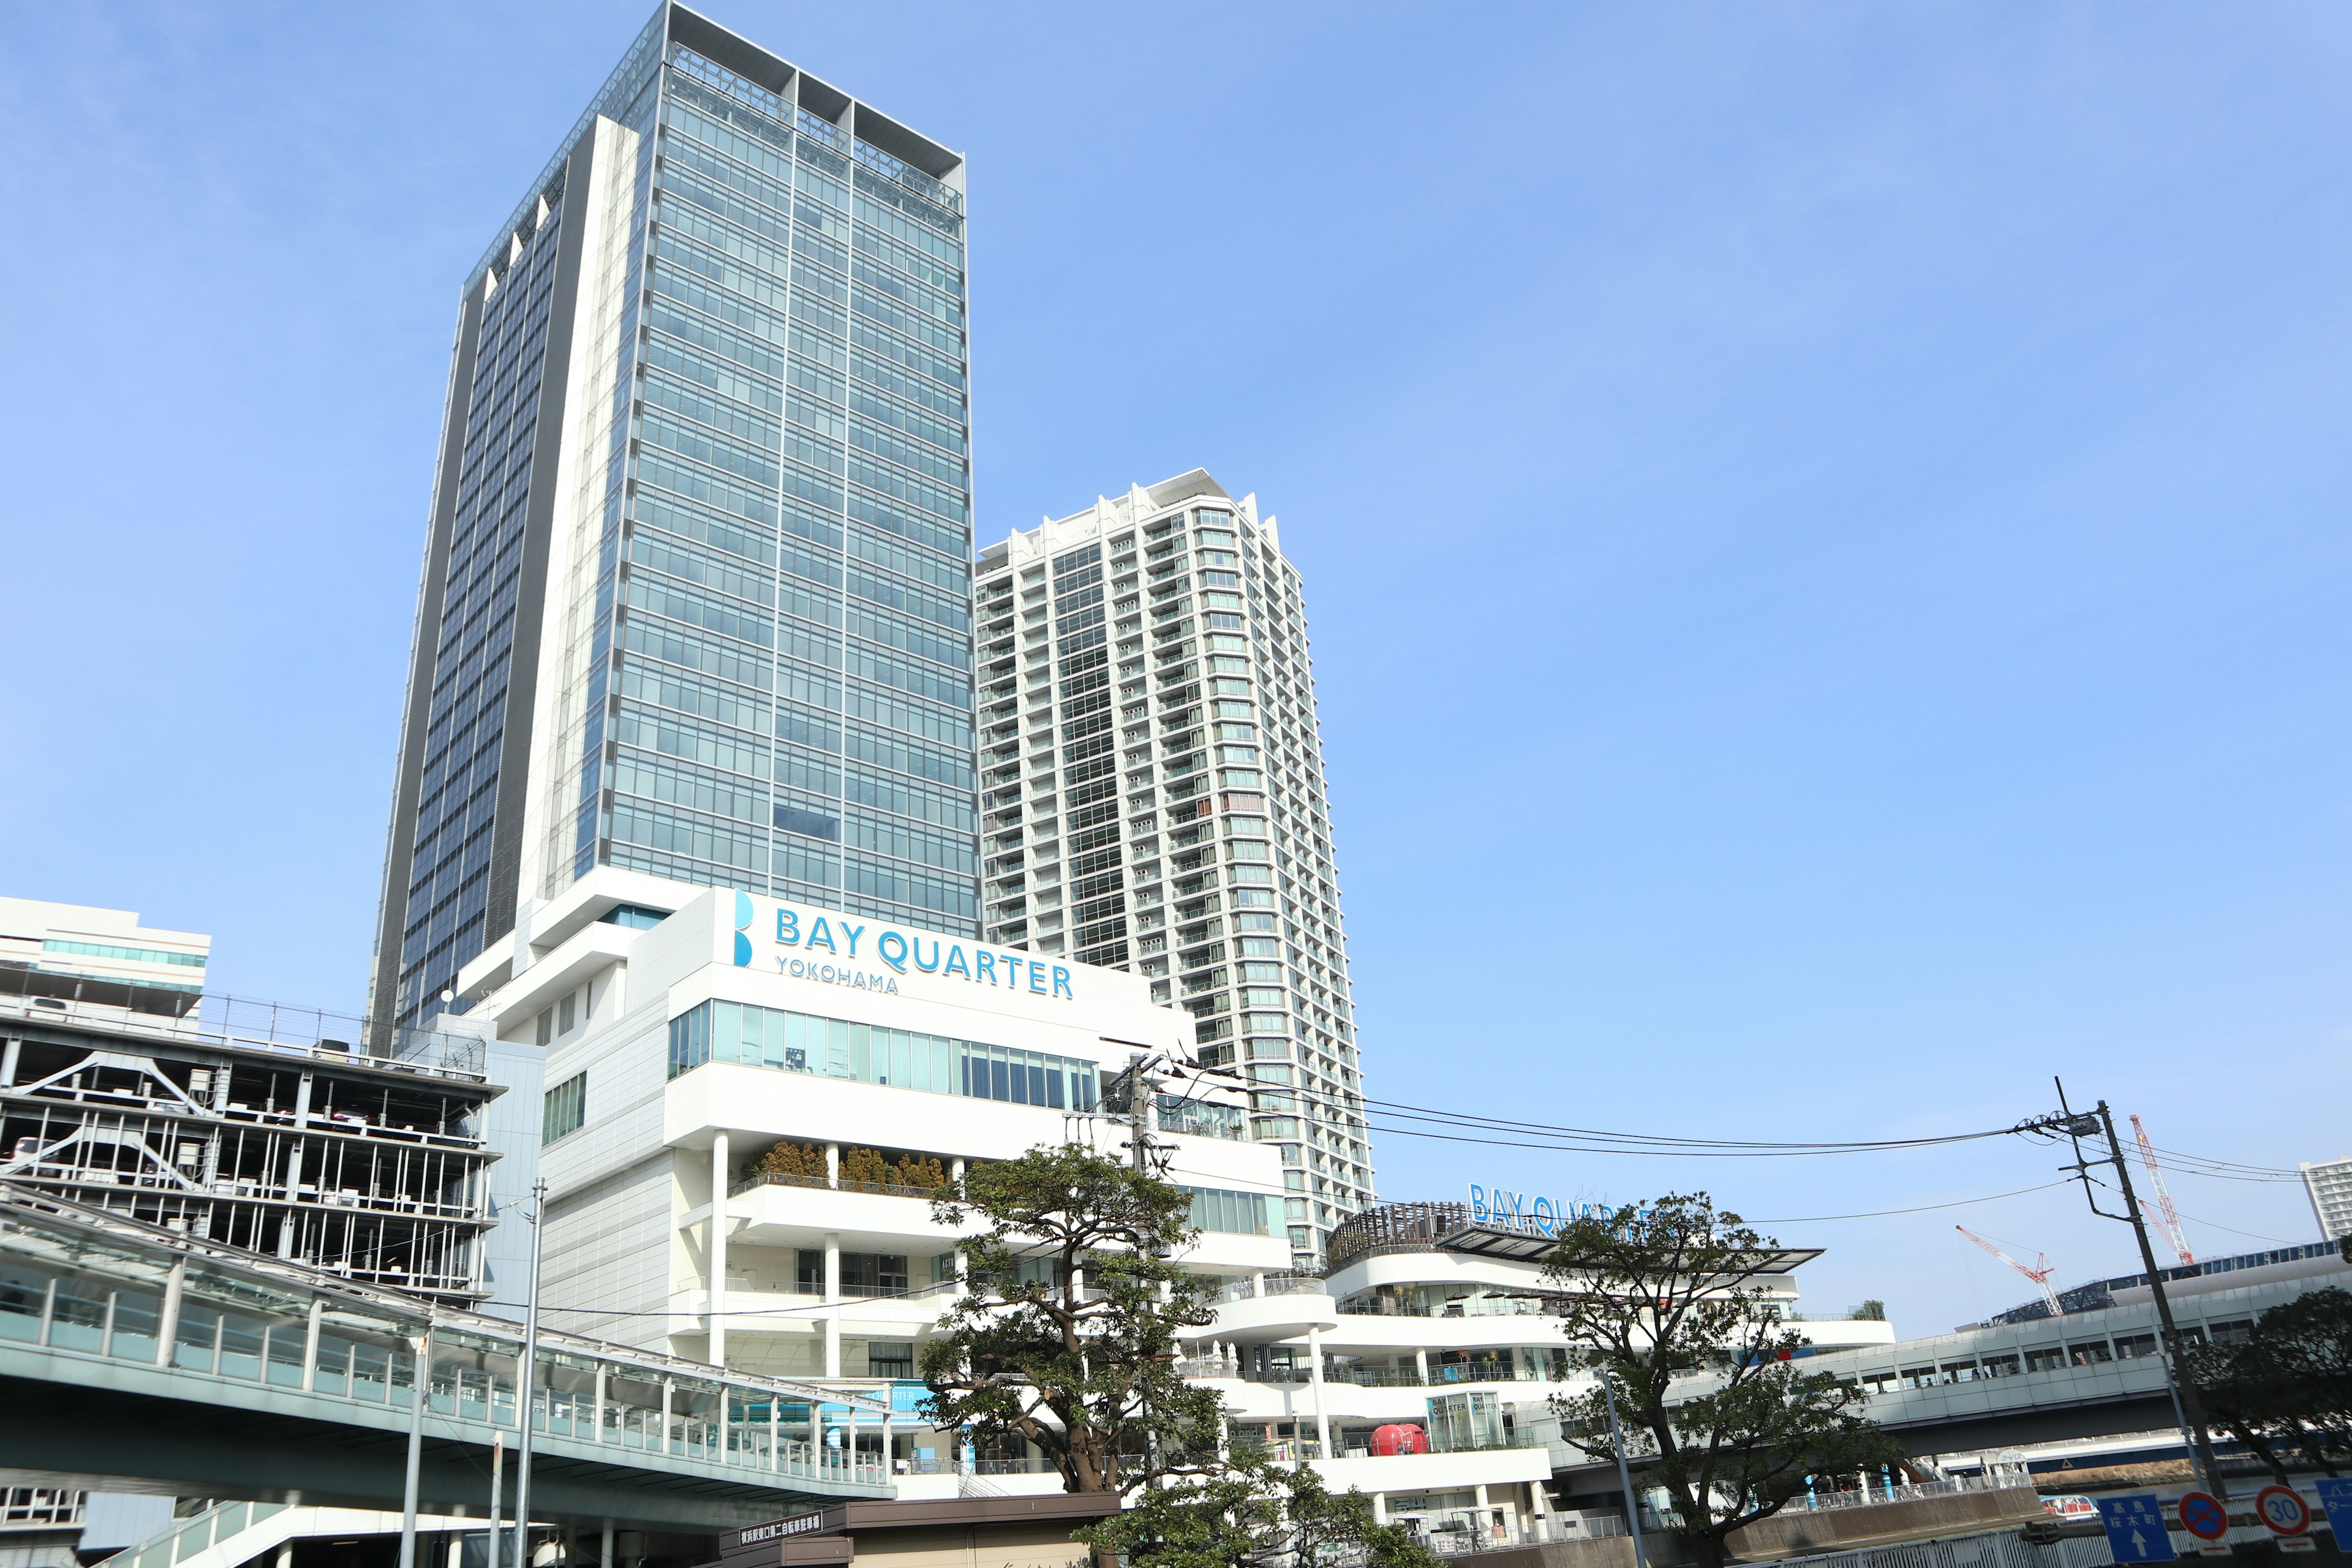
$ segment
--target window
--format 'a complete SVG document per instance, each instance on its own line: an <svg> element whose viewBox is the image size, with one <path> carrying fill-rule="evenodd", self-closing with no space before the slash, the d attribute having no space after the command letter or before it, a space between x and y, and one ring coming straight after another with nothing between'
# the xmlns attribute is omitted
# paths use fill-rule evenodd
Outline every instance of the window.
<svg viewBox="0 0 2352 1568"><path fill-rule="evenodd" d="M2067 1363L2066 1352L2063 1346L2053 1346L2029 1348L2025 1353L2026 1370L2030 1372L2042 1372L2064 1366Z"/></svg>
<svg viewBox="0 0 2352 1568"><path fill-rule="evenodd" d="M1265 1196L1255 1194L1187 1186L1183 1190L1192 1195L1191 1225L1205 1232L1264 1236L1269 1234Z"/></svg>
<svg viewBox="0 0 2352 1568"><path fill-rule="evenodd" d="M1978 1377L1991 1378L2019 1375L2021 1371L2019 1358L2012 1354L1986 1355L1979 1363Z"/></svg>
<svg viewBox="0 0 2352 1568"><path fill-rule="evenodd" d="M828 1076L896 1087L1060 1109L1092 1110L1097 1103L1097 1065L1091 1061L729 1002L706 1002L670 1021L669 1075L673 1079L710 1060Z"/></svg>
<svg viewBox="0 0 2352 1568"><path fill-rule="evenodd" d="M913 1342L868 1341L867 1349L867 1376L874 1378L909 1379L914 1375Z"/></svg>
<svg viewBox="0 0 2352 1568"><path fill-rule="evenodd" d="M575 1026L577 1020L577 993L572 993L562 997L559 1005L558 1035L569 1034Z"/></svg>
<svg viewBox="0 0 2352 1568"><path fill-rule="evenodd" d="M2114 1359L2107 1342L2104 1340L2072 1343L2068 1348L2071 1363L2074 1365L2091 1365L2109 1363Z"/></svg>
<svg viewBox="0 0 2352 1568"><path fill-rule="evenodd" d="M552 1010L542 1010L536 1019L535 1041L539 1047L547 1047L551 1043L553 1036L553 1023L554 1016Z"/></svg>
<svg viewBox="0 0 2352 1568"><path fill-rule="evenodd" d="M2158 1354L2158 1338L2152 1333L2119 1336L2113 1341L2116 1358L2119 1360L2141 1359Z"/></svg>
<svg viewBox="0 0 2352 1568"><path fill-rule="evenodd" d="M631 929L650 929L667 917L668 911L631 904L622 904L616 906L599 918L603 921Z"/></svg>
<svg viewBox="0 0 2352 1568"><path fill-rule="evenodd" d="M2209 1330L2211 1340L2215 1344L2233 1344L2246 1342L2251 1337L2252 1320L2247 1319L2211 1323Z"/></svg>
<svg viewBox="0 0 2352 1568"><path fill-rule="evenodd" d="M585 1072L574 1076L547 1091L543 1102L542 1144L551 1143L578 1130L584 1122Z"/></svg>

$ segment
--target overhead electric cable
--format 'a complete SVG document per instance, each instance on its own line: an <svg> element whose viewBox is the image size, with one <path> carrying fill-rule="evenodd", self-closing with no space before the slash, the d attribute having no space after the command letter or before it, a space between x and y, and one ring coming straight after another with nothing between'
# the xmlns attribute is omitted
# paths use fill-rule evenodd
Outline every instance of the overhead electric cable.
<svg viewBox="0 0 2352 1568"><path fill-rule="evenodd" d="M1767 1219L1741 1219L1745 1225L1786 1225L1819 1223L1905 1215L1982 1204L2071 1184L2072 1177L2011 1192L1944 1203L1885 1211L1873 1211L1848 1215Z"/></svg>

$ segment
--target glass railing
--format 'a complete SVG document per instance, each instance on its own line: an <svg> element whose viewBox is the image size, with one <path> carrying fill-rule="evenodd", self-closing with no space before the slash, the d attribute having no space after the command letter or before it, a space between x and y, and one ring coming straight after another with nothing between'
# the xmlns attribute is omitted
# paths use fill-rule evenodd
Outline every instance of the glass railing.
<svg viewBox="0 0 2352 1568"><path fill-rule="evenodd" d="M405 1410L415 1396L422 1341L425 1408L446 1435L484 1444L519 1425L519 1384L530 1384L533 1428L585 1444L837 1485L887 1485L883 1466L861 1458L853 1468L822 1440L844 1425L832 1407L848 1408L878 1429L886 1406L837 1390L719 1370L701 1363L541 1330L539 1359L522 1378L520 1326L181 1236L169 1240L110 1213L0 1182L0 1258L12 1289L0 1293L0 1353L37 1352L50 1363L41 1374L63 1383L89 1383L135 1366L167 1374L180 1399L246 1407L298 1394L331 1409L363 1406Z"/></svg>
<svg viewBox="0 0 2352 1568"><path fill-rule="evenodd" d="M236 1502L217 1503L187 1519L175 1519L168 1529L137 1544L110 1559L116 1568L167 1568L215 1545L219 1544L285 1510L289 1504Z"/></svg>

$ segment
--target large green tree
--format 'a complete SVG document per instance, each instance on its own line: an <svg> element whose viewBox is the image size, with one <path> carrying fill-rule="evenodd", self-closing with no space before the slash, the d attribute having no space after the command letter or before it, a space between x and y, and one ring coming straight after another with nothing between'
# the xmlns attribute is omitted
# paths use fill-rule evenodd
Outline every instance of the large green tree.
<svg viewBox="0 0 2352 1568"><path fill-rule="evenodd" d="M940 1318L922 1353L926 1416L941 1427L967 1429L977 1440L1015 1436L1035 1445L1052 1460L1071 1492L1129 1492L1151 1478L1214 1464L1225 1416L1217 1394L1187 1383L1178 1371L1178 1333L1211 1322L1202 1282L1169 1260L1194 1239L1187 1193L1081 1146L1070 1143L980 1166L932 1205L940 1222L961 1226L976 1215L989 1227L960 1246L970 1287Z"/></svg>
<svg viewBox="0 0 2352 1568"><path fill-rule="evenodd" d="M1130 1568L1273 1568L1344 1561L1373 1568L1435 1568L1436 1559L1402 1529L1375 1522L1370 1500L1359 1491L1332 1494L1310 1465L1287 1465L1255 1451L1241 1451L1215 1472L1185 1478L1138 1493L1126 1510L1074 1532L1102 1559L1122 1555Z"/></svg>
<svg viewBox="0 0 2352 1568"><path fill-rule="evenodd" d="M1780 1318L1769 1283L1782 1250L1700 1193L1582 1215L1562 1227L1546 1266L1573 1351L1592 1373L1612 1380L1636 1479L1668 1492L1676 1531L1707 1568L1725 1563L1730 1533L1771 1515L1804 1490L1808 1475L1843 1475L1893 1462L1901 1446L1859 1413L1864 1394L1792 1358L1806 1339ZM1555 1397L1564 1439L1598 1459L1614 1458L1605 1399L1597 1383L1589 1393Z"/></svg>
<svg viewBox="0 0 2352 1568"><path fill-rule="evenodd" d="M2340 1474L2339 1464L2352 1455L2352 1293L2333 1286L2305 1294L2263 1314L2240 1343L2201 1345L2186 1358L2209 1415L2263 1461L2280 1485L2291 1484L2284 1458L2294 1449L2331 1477Z"/></svg>

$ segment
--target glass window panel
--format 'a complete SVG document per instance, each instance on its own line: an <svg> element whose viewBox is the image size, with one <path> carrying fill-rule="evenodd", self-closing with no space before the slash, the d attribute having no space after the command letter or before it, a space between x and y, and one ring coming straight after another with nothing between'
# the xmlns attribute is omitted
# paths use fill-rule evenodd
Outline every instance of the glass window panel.
<svg viewBox="0 0 2352 1568"><path fill-rule="evenodd" d="M76 1279L58 1279L49 1343L54 1347L96 1353L101 1349L108 1290L102 1282Z"/></svg>
<svg viewBox="0 0 2352 1568"><path fill-rule="evenodd" d="M175 1334L173 1360L174 1366L209 1373L214 1370L220 1314L213 1309L184 1300Z"/></svg>
<svg viewBox="0 0 2352 1568"><path fill-rule="evenodd" d="M0 1267L0 1339L30 1342L37 1340L50 1277L42 1271L11 1264Z"/></svg>
<svg viewBox="0 0 2352 1568"><path fill-rule="evenodd" d="M989 1064L990 1077L987 1097L1001 1101L1009 1100L1008 1064L1001 1054L994 1054Z"/></svg>
<svg viewBox="0 0 2352 1568"><path fill-rule="evenodd" d="M160 1297L133 1291L117 1291L110 1353L116 1357L152 1363L155 1358L162 1305Z"/></svg>
<svg viewBox="0 0 2352 1568"><path fill-rule="evenodd" d="M354 1397L380 1404L387 1401L390 1380L389 1353L383 1347L367 1344L357 1344L352 1347L351 1394Z"/></svg>
<svg viewBox="0 0 2352 1568"><path fill-rule="evenodd" d="M340 1395L347 1393L352 1347L349 1342L323 1333L320 1338L312 1386L318 1391Z"/></svg>
<svg viewBox="0 0 2352 1568"><path fill-rule="evenodd" d="M267 1381L275 1386L299 1387L302 1381L302 1362L308 1336L306 1324L281 1321L271 1324L268 1331L267 1349Z"/></svg>
<svg viewBox="0 0 2352 1568"><path fill-rule="evenodd" d="M260 1320L232 1312L224 1312L222 1318L218 1370L222 1374L257 1381L261 1375L266 1324Z"/></svg>

